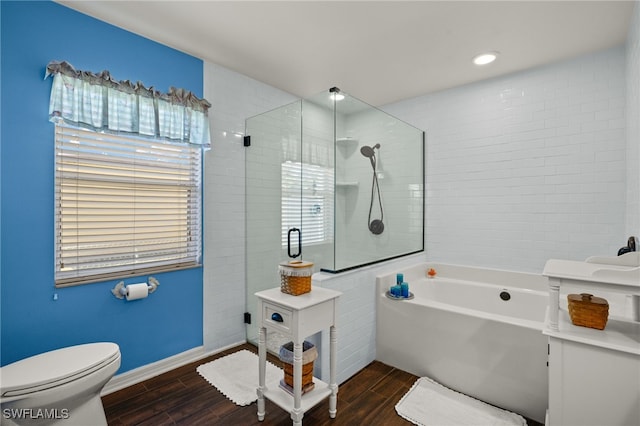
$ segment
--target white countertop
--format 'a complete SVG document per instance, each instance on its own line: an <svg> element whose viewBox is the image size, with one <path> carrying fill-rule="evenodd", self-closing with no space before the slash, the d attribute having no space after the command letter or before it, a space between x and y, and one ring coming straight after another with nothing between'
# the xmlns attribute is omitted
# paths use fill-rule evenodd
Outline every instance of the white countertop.
<svg viewBox="0 0 640 426"><path fill-rule="evenodd" d="M640 252L633 252L625 255L614 258L596 257L590 258L585 261L576 261L552 259L546 262L543 275L548 277L584 281L588 282L609 284L640 288Z"/></svg>

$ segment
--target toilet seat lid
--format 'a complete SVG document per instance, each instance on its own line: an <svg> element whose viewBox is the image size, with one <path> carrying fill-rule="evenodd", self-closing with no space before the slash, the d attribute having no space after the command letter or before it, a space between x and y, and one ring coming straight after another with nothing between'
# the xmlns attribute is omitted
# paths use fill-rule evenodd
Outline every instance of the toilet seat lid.
<svg viewBox="0 0 640 426"><path fill-rule="evenodd" d="M83 376L104 366L120 356L118 344L107 342L101 342L67 347L40 354L12 363L0 368L0 396L12 396L44 389L62 384Z"/></svg>

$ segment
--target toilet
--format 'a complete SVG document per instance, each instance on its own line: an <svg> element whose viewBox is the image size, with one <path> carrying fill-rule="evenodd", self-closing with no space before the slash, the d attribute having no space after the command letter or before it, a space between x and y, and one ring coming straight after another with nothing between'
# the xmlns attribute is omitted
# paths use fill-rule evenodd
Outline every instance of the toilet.
<svg viewBox="0 0 640 426"><path fill-rule="evenodd" d="M2 425L92 425L107 425L106 419L100 396L100 392L117 371L121 362L119 347L116 343L100 342L67 347L37 355L12 363L0 368L0 413Z"/></svg>

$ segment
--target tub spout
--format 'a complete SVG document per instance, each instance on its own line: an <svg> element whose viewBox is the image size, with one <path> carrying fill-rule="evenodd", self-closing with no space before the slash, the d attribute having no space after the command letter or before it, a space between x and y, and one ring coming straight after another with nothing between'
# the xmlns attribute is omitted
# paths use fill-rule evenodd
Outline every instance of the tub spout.
<svg viewBox="0 0 640 426"><path fill-rule="evenodd" d="M632 236L628 238L627 246L623 247L618 250L618 256L620 256L627 253L636 251L636 237Z"/></svg>

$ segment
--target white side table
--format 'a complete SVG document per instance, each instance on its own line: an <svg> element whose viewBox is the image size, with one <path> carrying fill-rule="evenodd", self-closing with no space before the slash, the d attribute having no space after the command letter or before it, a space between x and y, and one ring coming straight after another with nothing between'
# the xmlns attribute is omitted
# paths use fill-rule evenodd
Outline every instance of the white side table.
<svg viewBox="0 0 640 426"><path fill-rule="evenodd" d="M260 311L259 350L259 386L257 390L258 398L258 420L263 421L265 414L265 397L290 413L294 425L300 426L305 412L329 396L329 413L331 418L335 418L337 411L336 356L336 311L337 300L342 293L329 289L314 287L311 292L296 296L284 294L279 287L255 293L259 299ZM302 347L305 338L326 328L330 329L330 384L325 383L314 377L315 386L313 390L302 395L301 391L302 377ZM267 327L290 338L293 342L293 383L294 397L279 387L279 380L272 383L265 383L266 361L266 345Z"/></svg>

